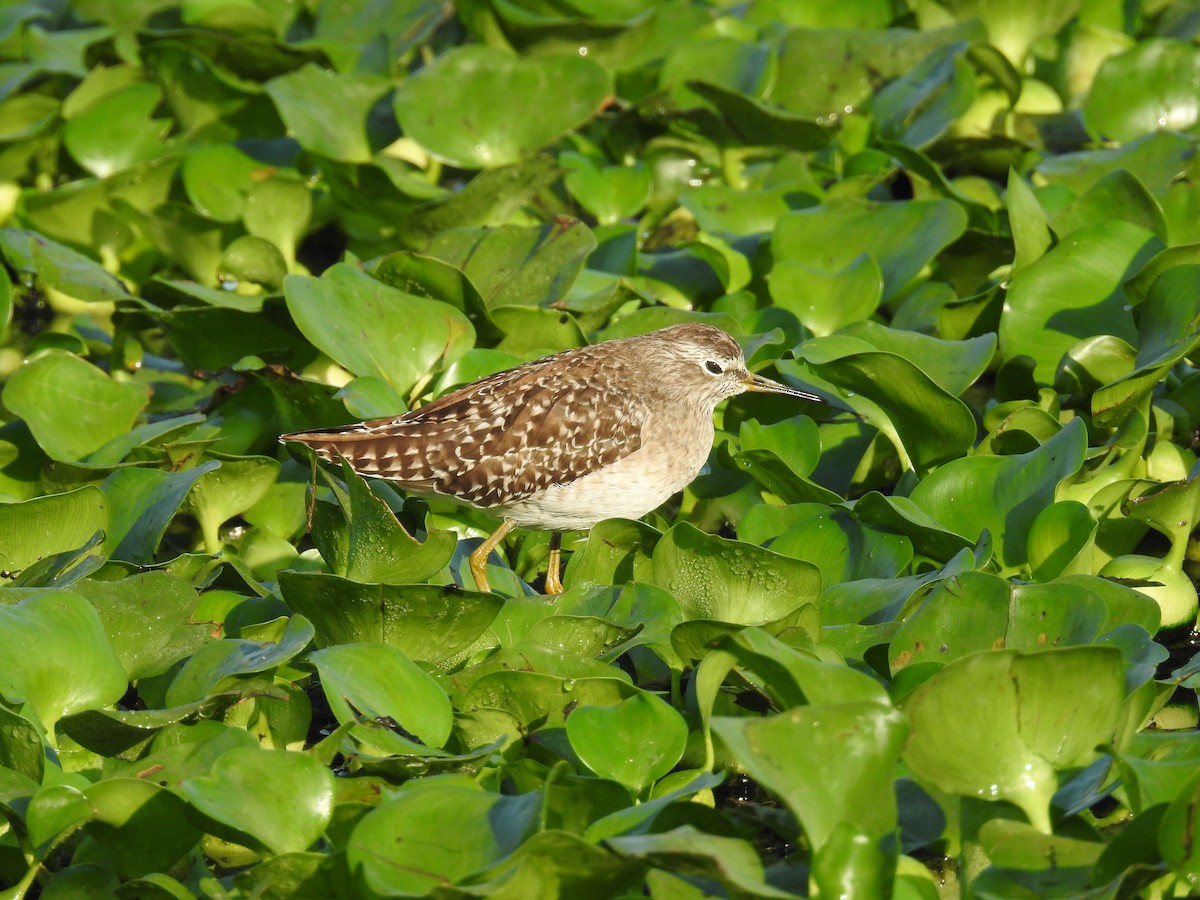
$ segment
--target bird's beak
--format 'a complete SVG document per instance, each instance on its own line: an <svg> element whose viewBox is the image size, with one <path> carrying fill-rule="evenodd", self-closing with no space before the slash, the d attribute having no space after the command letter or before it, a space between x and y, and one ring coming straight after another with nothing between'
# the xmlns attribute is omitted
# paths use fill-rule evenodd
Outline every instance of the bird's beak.
<svg viewBox="0 0 1200 900"><path fill-rule="evenodd" d="M778 394L796 397L816 402L825 402L822 398L812 393L792 388L756 374L749 373L742 383L746 391Z"/></svg>

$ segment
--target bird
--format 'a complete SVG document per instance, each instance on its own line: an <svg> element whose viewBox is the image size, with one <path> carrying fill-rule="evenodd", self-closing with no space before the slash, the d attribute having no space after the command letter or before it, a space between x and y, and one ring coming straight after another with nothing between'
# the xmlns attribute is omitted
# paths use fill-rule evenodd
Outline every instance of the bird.
<svg viewBox="0 0 1200 900"><path fill-rule="evenodd" d="M606 518L641 519L691 482L706 463L715 434L713 415L719 402L744 392L764 392L824 403L821 397L749 372L740 344L723 329L690 321L631 337L613 339L543 357L470 383L404 414L340 427L284 434L280 440L305 445L327 462L346 461L357 474L387 480L410 492L443 496L483 510L500 520L500 525L469 557L470 570L478 591L490 591L486 573L487 558L514 527L552 532L544 589L547 596L563 592L559 565L562 532L586 530Z"/></svg>

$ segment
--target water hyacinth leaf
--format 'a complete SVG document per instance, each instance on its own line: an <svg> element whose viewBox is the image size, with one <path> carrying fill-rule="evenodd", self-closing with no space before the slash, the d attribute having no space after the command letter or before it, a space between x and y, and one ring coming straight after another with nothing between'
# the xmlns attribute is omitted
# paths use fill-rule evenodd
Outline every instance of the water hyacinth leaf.
<svg viewBox="0 0 1200 900"><path fill-rule="evenodd" d="M749 842L737 838L708 834L686 824L665 833L617 836L606 839L605 844L623 856L640 860L665 871L686 871L690 877L725 885L736 895L771 898L795 897L793 893L774 887L765 881L762 862Z"/></svg>
<svg viewBox="0 0 1200 900"><path fill-rule="evenodd" d="M593 669L581 664L582 657L574 657L563 654L559 658L574 667L574 671L587 673L582 678L543 673L539 671L495 671L478 678L455 704L457 708L470 710L492 708L501 710L514 718L522 727L531 728L534 723L552 718L561 721L562 717L573 709L586 706L613 706L635 692L627 680L612 675L612 667L597 662ZM529 656L529 644L522 648L521 657Z"/></svg>
<svg viewBox="0 0 1200 900"><path fill-rule="evenodd" d="M218 758L209 774L184 780L181 787L188 801L205 816L220 825L219 831L237 840L247 836L273 854L303 851L315 843L330 823L334 805L334 777L327 768L311 756L286 751L244 748L229 750Z"/></svg>
<svg viewBox="0 0 1200 900"><path fill-rule="evenodd" d="M487 885L540 884L551 878L563 895L584 900L597 900L624 895L640 888L644 866L638 861L626 860L576 835L574 831L554 829L534 833L515 851L472 881L474 886ZM592 779L591 784L605 784L623 794L618 786Z"/></svg>
<svg viewBox="0 0 1200 900"><path fill-rule="evenodd" d="M834 335L808 342L800 349L797 362L785 361L779 366L782 373L796 372L802 379L810 370L817 378L835 384L845 392L844 402L887 435L901 457L902 466L924 472L931 467L962 456L974 443L977 429L974 418L964 403L941 388L915 364L894 353L877 351L855 338Z"/></svg>
<svg viewBox="0 0 1200 900"><path fill-rule="evenodd" d="M243 689L234 690L180 706L163 709L140 710L98 709L75 713L60 720L59 729L82 747L107 757L116 757L130 760L137 759L157 734L170 726L182 723L192 724L202 719L216 716L231 705L246 697L260 697L265 693L260 685Z"/></svg>
<svg viewBox="0 0 1200 900"><path fill-rule="evenodd" d="M320 279L290 274L283 282L288 307L298 328L313 344L353 374L379 376L404 396L431 370L454 361L474 343L474 330L465 315L451 305L398 291L341 262L327 269Z"/></svg>
<svg viewBox="0 0 1200 900"><path fill-rule="evenodd" d="M662 534L643 522L617 519L609 519L598 523L589 533L589 539L582 549L572 554L564 574L565 583L572 586L576 581L600 584L623 584L629 581L650 581L653 573L652 551Z"/></svg>
<svg viewBox="0 0 1200 900"><path fill-rule="evenodd" d="M1047 834L1051 833L1049 802L1058 787L1057 773L1086 765L1095 758L1098 746L1112 741L1120 718L1124 690L1120 652L1107 647L1074 647L1025 655L1008 650L972 654L947 666L914 691L904 705L912 730L905 747L904 760L918 777L949 793L1015 803L1024 811L1032 825Z"/></svg>
<svg viewBox="0 0 1200 900"><path fill-rule="evenodd" d="M265 672L287 663L305 649L314 636L313 626L302 616L296 615L287 620L285 629L277 641L257 641L246 639L228 639L207 643L189 657L167 689L165 700L169 706L180 706L204 699L227 678Z"/></svg>
<svg viewBox="0 0 1200 900"><path fill-rule="evenodd" d="M347 864L359 873L369 890L381 894L420 896L441 886L452 885L510 855L538 829L538 819L543 800L538 792L507 796L483 790L468 779L445 776L409 782L392 799L367 813L353 828L346 847ZM444 827L450 821L456 823L454 828Z"/></svg>
<svg viewBox="0 0 1200 900"><path fill-rule="evenodd" d="M0 534L5 535L0 547L0 583L6 583L23 570L52 555L82 547L98 532L106 532L110 526L110 506L104 494L96 486L89 485L72 491L42 496L19 502L0 504Z"/></svg>
<svg viewBox="0 0 1200 900"><path fill-rule="evenodd" d="M1052 502L1058 484L1081 468L1086 450L1086 433L1081 420L1073 419L1038 449L1025 454L1003 457L985 456L965 457L953 460L920 482L911 495L912 502L944 527L968 540L976 540L986 529L996 542L996 557L1006 567L1017 567L1027 563L1029 531L1040 509Z"/></svg>
<svg viewBox="0 0 1200 900"><path fill-rule="evenodd" d="M237 457L221 454L212 454L220 465L200 475L193 484L184 503L184 509L195 517L200 526L206 552L217 553L222 545L219 529L227 520L248 510L264 496L277 477L281 464L273 458L260 456Z"/></svg>
<svg viewBox="0 0 1200 900"><path fill-rule="evenodd" d="M680 108L703 105L703 100L687 89L687 81L697 80L727 88L751 96L760 96L770 80L773 58L770 46L763 42L748 42L725 37L715 37L705 40L686 42L676 46L663 62L659 75L660 88L666 89L672 102Z"/></svg>
<svg viewBox="0 0 1200 900"><path fill-rule="evenodd" d="M581 205L595 216L601 225L612 224L636 214L644 205L650 193L651 183L650 173L644 163L639 162L632 165L605 166L582 154L567 153L560 155L559 162L565 167L564 186Z"/></svg>
<svg viewBox="0 0 1200 900"><path fill-rule="evenodd" d="M46 591L10 605L0 605L0 631L6 651L7 663L0 672L0 694L10 703L26 703L51 737L58 719L82 710L109 706L121 698L127 687L126 674L104 631L102 622L94 607L80 595L66 591Z"/></svg>
<svg viewBox="0 0 1200 900"><path fill-rule="evenodd" d="M1195 85L1200 76L1200 51L1188 43L1166 39L1149 39L1140 42L1123 53L1111 57L1102 64L1083 107L1084 121L1090 132L1103 139L1127 142L1158 130L1185 131L1194 125L1200 113L1195 96Z"/></svg>
<svg viewBox="0 0 1200 900"><path fill-rule="evenodd" d="M966 44L955 42L932 53L911 70L884 87L873 97L872 110L881 134L884 138L912 147L923 147L941 136L971 105L975 97L975 73L964 55Z"/></svg>
<svg viewBox="0 0 1200 900"><path fill-rule="evenodd" d="M40 783L44 772L46 756L41 737L34 722L0 706L0 767L12 773L30 779L35 783ZM9 801L6 789L0 789L0 805Z"/></svg>
<svg viewBox="0 0 1200 900"><path fill-rule="evenodd" d="M343 73L336 74L311 63L296 70L272 79L263 86L275 104L288 131L310 152L341 161L364 163L371 161L372 149L367 125L372 106L391 88L387 80L372 76L349 76Z"/></svg>
<svg viewBox="0 0 1200 900"><path fill-rule="evenodd" d="M811 562L821 570L822 583L830 585L867 578L894 578L906 569L913 559L912 544L907 537L863 526L847 510L826 508L800 520L772 542L769 547L774 552Z"/></svg>
<svg viewBox="0 0 1200 900"><path fill-rule="evenodd" d="M166 529L181 507L197 479L222 465L218 460L208 460L200 465L177 472L136 467L120 468L107 477L101 486L112 510L112 520L106 531L105 548L112 558L142 565L152 564Z"/></svg>
<svg viewBox="0 0 1200 900"><path fill-rule="evenodd" d="M894 770L908 729L903 715L886 704L859 701L815 706L796 707L781 714L757 719L714 716L711 726L741 768L780 797L799 821L809 841L818 849L828 840L840 823L848 821L875 841L895 829L897 813L893 784Z"/></svg>
<svg viewBox="0 0 1200 900"><path fill-rule="evenodd" d="M28 279L28 284L43 288L53 288L67 295L86 302L128 300L130 295L122 282L109 272L97 261L34 231L11 228L0 229L0 252L11 269Z"/></svg>
<svg viewBox="0 0 1200 900"><path fill-rule="evenodd" d="M162 93L156 85L144 82L130 85L100 100L84 112L67 122L62 133L64 145L73 158L96 176L103 178L129 168L136 163L151 159L163 153L163 138L170 126L169 120L152 118L153 113L162 100Z"/></svg>
<svg viewBox="0 0 1200 900"><path fill-rule="evenodd" d="M1009 171L1006 200L1015 251L1012 272L1019 272L1041 258L1050 247L1052 239L1046 214L1029 184L1013 170Z"/></svg>
<svg viewBox="0 0 1200 900"><path fill-rule="evenodd" d="M652 694L639 692L612 707L590 706L574 710L566 721L566 732L573 749L586 766L599 776L621 783L637 795L668 773L679 760L685 750L688 728L681 715L667 703Z"/></svg>
<svg viewBox="0 0 1200 900"><path fill-rule="evenodd" d="M506 224L491 228L466 228L443 231L433 238L423 252L460 269L477 289L488 309L509 306L546 306L563 299L583 268L588 257L596 247L596 237L583 222L567 219L559 219L545 225L529 226Z"/></svg>
<svg viewBox="0 0 1200 900"><path fill-rule="evenodd" d="M820 119L805 115L799 115L779 105L750 96L745 93L701 80L689 80L686 86L689 91L705 100L719 111L723 118L721 124L728 128L729 134L723 142L753 146L774 146L810 151L820 150L829 144L829 134Z"/></svg>
<svg viewBox="0 0 1200 900"><path fill-rule="evenodd" d="M987 42L999 50L1017 70L1021 70L1029 50L1038 40L1052 36L1077 13L1081 5L1080 0L1056 0L1034 6L1021 5L1012 7L973 0L950 0L942 5L942 15L936 19L940 24L947 13L955 21L978 20L986 30Z"/></svg>
<svg viewBox="0 0 1200 900"><path fill-rule="evenodd" d="M1103 176L1067 208L1054 216L1051 224L1060 239L1080 227L1108 219L1117 219L1137 225L1152 233L1165 243L1168 239L1167 226L1162 209L1158 202L1135 176L1124 170L1118 169Z"/></svg>
<svg viewBox="0 0 1200 900"><path fill-rule="evenodd" d="M513 163L590 120L609 98L610 86L608 73L593 61L579 56L548 56L520 58L484 45L453 48L400 85L395 96L395 113L404 131L438 159L463 168L487 168ZM522 96L527 113L515 115L509 99ZM447 107L460 111L451 121L444 114ZM571 91L561 91L562 84L571 84Z"/></svg>
<svg viewBox="0 0 1200 900"><path fill-rule="evenodd" d="M385 502L373 493L364 479L352 471L348 463L343 462L342 469L346 490L338 495L346 525L333 521L326 504L317 505L313 531L314 540L326 561L339 574L358 582L402 584L422 582L444 569L451 560L457 547L456 534L445 530L428 531L425 542L417 541L402 525Z"/></svg>
<svg viewBox="0 0 1200 900"><path fill-rule="evenodd" d="M751 625L759 625L779 619L806 604L815 603L821 589L820 573L816 566L780 555L756 546L705 534L687 523L680 523L667 532L655 547L653 554L654 582L675 596L687 617Z"/></svg>
<svg viewBox="0 0 1200 900"><path fill-rule="evenodd" d="M397 647L413 660L441 664L467 647L489 627L503 603L497 596L432 585L411 585L363 584L323 573L302 573L283 571L279 575L280 590L286 603L314 623L317 647L355 643L378 642Z"/></svg>
<svg viewBox="0 0 1200 900"><path fill-rule="evenodd" d="M1032 523L1028 535L1028 559L1031 573L1037 581L1049 581L1067 572L1089 573L1093 571L1089 550L1094 544L1097 523L1084 504L1071 500L1064 500L1042 509Z"/></svg>
<svg viewBox="0 0 1200 900"><path fill-rule="evenodd" d="M794 313L801 322L817 336L830 334L851 323L864 319L874 313L882 300L883 282L878 263L869 254L862 254L839 272L831 272L790 258L776 261L768 277L770 293L775 304Z"/></svg>
<svg viewBox="0 0 1200 900"><path fill-rule="evenodd" d="M883 298L889 299L908 283L943 249L962 234L968 222L961 206L947 200L913 201L902 203L846 202L793 211L781 217L772 236L772 251L776 260L792 260L824 271L842 271L864 253L868 254L879 264L884 284Z"/></svg>
<svg viewBox="0 0 1200 900"><path fill-rule="evenodd" d="M72 589L90 601L98 612L114 649L120 659L130 682L161 674L211 639L212 623L196 622L193 617L198 603L196 590L181 578L164 571L152 571L113 581L81 580Z"/></svg>
<svg viewBox="0 0 1200 900"><path fill-rule="evenodd" d="M94 808L78 788L65 784L56 784L43 787L29 801L25 813L25 821L29 842L41 856L53 845L80 827L94 816Z"/></svg>
<svg viewBox="0 0 1200 900"><path fill-rule="evenodd" d="M944 340L914 331L887 327L864 317L840 330L840 334L865 341L878 350L893 353L910 361L946 392L956 397L960 396L983 375L991 362L996 349L996 337L990 333L963 340Z"/></svg>
<svg viewBox="0 0 1200 900"><path fill-rule="evenodd" d="M410 752L420 752L429 748L441 748L450 736L452 721L451 703L445 692L434 679L397 648L383 644L359 643L327 647L309 654L309 659L317 668L325 695L338 721L344 724L360 720L390 720L398 727L397 743L408 746Z"/></svg>
<svg viewBox="0 0 1200 900"><path fill-rule="evenodd" d="M127 777L103 779L82 791L95 810L95 816L86 827L86 833L94 841L122 879L129 879L168 869L189 851L201 839L202 831L187 818L187 803L174 792L149 781Z"/></svg>
<svg viewBox="0 0 1200 900"><path fill-rule="evenodd" d="M1111 334L1131 343L1136 342L1136 332L1122 286L1162 247L1161 242L1144 229L1130 223L1113 221L1085 226L1074 231L1032 265L1014 274L1010 283L1005 314L1000 321L999 336L1001 354L1006 360L1022 354L1035 360L1034 377L1039 384L1050 384L1062 356L1081 339L1099 334Z"/></svg>
<svg viewBox="0 0 1200 900"><path fill-rule="evenodd" d="M12 412L24 419L40 445L52 459L67 462L80 462L111 440L128 432L149 401L149 389L143 385L115 380L96 367L72 354L61 350L51 350L27 361L12 374L3 389L3 401Z"/></svg>

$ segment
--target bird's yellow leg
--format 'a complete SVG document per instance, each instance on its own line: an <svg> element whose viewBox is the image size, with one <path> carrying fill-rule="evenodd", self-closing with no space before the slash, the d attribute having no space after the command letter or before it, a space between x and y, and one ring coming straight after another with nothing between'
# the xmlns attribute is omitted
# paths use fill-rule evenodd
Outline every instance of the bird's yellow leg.
<svg viewBox="0 0 1200 900"><path fill-rule="evenodd" d="M548 567L545 582L545 594L550 595L557 595L563 593L563 586L560 576L560 560L561 534L554 531L551 535L548 562Z"/></svg>
<svg viewBox="0 0 1200 900"><path fill-rule="evenodd" d="M491 553L516 525L512 519L506 518L497 529L474 551L470 554L469 561L470 569L477 588L480 592L491 592L486 573L487 560Z"/></svg>

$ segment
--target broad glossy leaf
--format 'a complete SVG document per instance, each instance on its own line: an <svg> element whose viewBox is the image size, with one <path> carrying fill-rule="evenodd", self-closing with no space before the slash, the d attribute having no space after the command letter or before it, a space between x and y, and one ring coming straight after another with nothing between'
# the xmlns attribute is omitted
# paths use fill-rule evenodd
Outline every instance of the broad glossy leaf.
<svg viewBox="0 0 1200 900"><path fill-rule="evenodd" d="M840 202L790 212L780 218L772 238L772 251L776 260L790 260L826 271L842 271L865 252L878 263L883 279L883 298L888 300L909 282L944 248L963 233L968 222L961 206L947 200L914 201L900 203Z"/></svg>
<svg viewBox="0 0 1200 900"><path fill-rule="evenodd" d="M1096 747L1112 740L1119 720L1124 691L1120 655L1114 648L1080 647L1023 655L1014 651L989 651L966 656L933 675L910 696L904 705L912 729L903 756L915 775L948 793L1016 803L1027 815L1031 824L1045 833L1051 833L1049 802L1058 787L1057 772L1087 765L1096 757Z"/></svg>
<svg viewBox="0 0 1200 900"><path fill-rule="evenodd" d="M311 756L286 750L231 749L218 758L209 774L185 780L181 787L189 802L202 813L222 826L222 830L233 835L247 835L274 854L303 851L319 838L331 821L334 803L334 779L330 770Z"/></svg>
<svg viewBox="0 0 1200 900"><path fill-rule="evenodd" d="M126 169L139 162L151 159L162 154L164 137L170 126L169 120L152 118L152 114L162 100L162 93L155 84L140 81L104 98L65 124L62 134L64 145L79 164L101 178Z"/></svg>
<svg viewBox="0 0 1200 900"><path fill-rule="evenodd" d="M598 662L590 667L580 657L566 656L565 661L570 675L546 674L541 671L495 671L478 678L455 704L460 709L498 709L510 715L523 727L527 729L548 720L559 721L573 710L585 706L613 706L635 692L618 669Z"/></svg>
<svg viewBox="0 0 1200 900"><path fill-rule="evenodd" d="M1091 574L1093 570L1091 563L1091 550L1094 545L1097 524L1084 504L1071 500L1065 500L1046 507L1039 512L1030 527L1028 538L1028 558L1031 572L1037 581L1049 581L1067 572Z"/></svg>
<svg viewBox="0 0 1200 900"><path fill-rule="evenodd" d="M294 275L285 278L284 289L289 309L298 327L313 344L356 375L375 375L390 383L404 397L434 366L450 364L473 344L474 330L464 314L451 305L398 291L341 262L329 268L320 279Z"/></svg>
<svg viewBox="0 0 1200 900"><path fill-rule="evenodd" d="M95 810L95 816L86 827L86 833L99 846L94 858L115 869L122 879L129 879L168 869L189 851L201 839L202 831L187 818L187 803L172 791L150 781L129 777L105 778L82 791Z"/></svg>
<svg viewBox="0 0 1200 900"><path fill-rule="evenodd" d="M166 703L171 706L180 706L206 698L225 678L268 671L286 663L299 654L311 641L314 634L312 626L303 616L296 615L287 620L285 629L276 641L257 641L246 639L226 639L205 644L189 658L172 681L166 693Z"/></svg>
<svg viewBox="0 0 1200 900"><path fill-rule="evenodd" d="M878 351L860 339L839 335L808 341L802 348L797 362L784 361L779 368L785 373L795 372L803 378L809 371L818 378L833 383L844 391L846 403L887 435L901 457L903 467L923 472L930 467L961 456L974 442L977 430L974 418L963 402L940 387L916 365L895 353Z"/></svg>
<svg viewBox="0 0 1200 900"><path fill-rule="evenodd" d="M46 757L41 737L34 722L0 706L0 767L40 784L44 770ZM0 793L0 802L9 802L7 783Z"/></svg>
<svg viewBox="0 0 1200 900"><path fill-rule="evenodd" d="M451 704L445 692L434 679L397 648L385 644L359 643L327 647L309 654L309 658L318 669L323 690L338 721L342 723L385 718L397 726L395 746L410 753L430 748L441 748L449 737L452 724Z"/></svg>
<svg viewBox="0 0 1200 900"><path fill-rule="evenodd" d="M875 312L882 300L883 282L879 265L871 255L863 253L840 271L834 272L792 259L782 259L776 262L768 277L770 293L775 304L794 313L801 322L817 336L830 334L851 323L866 319Z"/></svg>
<svg viewBox="0 0 1200 900"><path fill-rule="evenodd" d="M1200 77L1200 50L1187 42L1151 38L1142 41L1123 53L1111 57L1102 64L1083 107L1084 123L1097 138L1126 142L1157 130L1184 131L1192 127L1200 116L1200 105L1196 97L1196 84Z"/></svg>
<svg viewBox="0 0 1200 900"><path fill-rule="evenodd" d="M689 618L713 619L732 623L756 625L779 619L803 605L815 602L820 592L820 574L816 566L780 555L756 546L704 534L686 523L680 523L665 534L655 547L653 561L655 583L674 595Z"/></svg>
<svg viewBox="0 0 1200 900"><path fill-rule="evenodd" d="M164 571L152 571L113 581L81 580L72 589L90 601L99 614L114 649L120 659L130 682L161 674L211 639L212 623L198 622L194 617L198 601L197 592L183 579Z"/></svg>
<svg viewBox="0 0 1200 900"><path fill-rule="evenodd" d="M566 731L572 747L586 766L602 778L608 778L627 786L636 796L665 775L677 764L685 749L688 729L683 717L666 702L651 694L640 692L612 707L588 706L577 709L566 718Z"/></svg>
<svg viewBox="0 0 1200 900"><path fill-rule="evenodd" d="M564 186L581 205L595 216L601 225L611 224L637 214L648 198L651 186L650 172L640 160L632 165L604 166L591 158L578 154L568 153L560 156L560 164L565 166Z"/></svg>
<svg viewBox="0 0 1200 900"><path fill-rule="evenodd" d="M1074 418L1057 434L1039 448L1024 454L1003 457L987 456L965 457L953 460L920 482L911 495L912 502L944 527L969 540L976 540L986 529L997 543L996 555L1003 565L1013 567L1027 563L1029 529L1041 508L1053 501L1058 484L1081 467L1086 449L1086 433L1080 420Z"/></svg>
<svg viewBox="0 0 1200 900"><path fill-rule="evenodd" d="M894 771L907 730L903 716L886 704L862 701L795 708L781 714L763 718L714 717L711 726L742 769L782 798L801 824L809 841L819 850L841 822L849 821L876 840L896 828L896 804L893 785Z"/></svg>
<svg viewBox="0 0 1200 900"><path fill-rule="evenodd" d="M1082 338L1109 333L1132 343L1137 337L1122 287L1162 246L1152 234L1130 223L1115 221L1095 224L1075 230L1037 262L1013 275L999 332L1001 354L1008 360L1022 354L1035 360L1035 379L1040 383L1049 385L1063 355Z"/></svg>
<svg viewBox="0 0 1200 900"><path fill-rule="evenodd" d="M370 489L364 479L352 471L348 463L342 462L342 474L346 484L345 494L335 487L346 525L333 521L333 514L325 504L318 505L314 520L314 540L328 564L338 574L362 583L384 583L399 584L423 582L444 569L453 557L457 546L456 534L446 530L430 530L422 543L409 534L386 503Z"/></svg>
<svg viewBox="0 0 1200 900"><path fill-rule="evenodd" d="M700 878L726 885L733 894L743 893L747 896L774 898L795 897L793 893L774 887L765 880L762 862L754 848L748 841L733 837L708 834L690 826L683 826L663 833L609 837L605 844L623 856L641 860L661 870L685 872L689 877Z"/></svg>
<svg viewBox="0 0 1200 900"><path fill-rule="evenodd" d="M43 288L50 287L70 296L87 302L128 300L130 296L123 284L95 260L35 232L21 229L7 228L0 230L0 250L9 266L21 276L26 276L31 283Z"/></svg>
<svg viewBox="0 0 1200 900"><path fill-rule="evenodd" d="M949 341L912 331L888 327L865 318L842 329L839 333L865 341L878 350L890 352L909 360L946 392L954 396L960 396L979 379L991 362L996 349L996 338L988 334L964 340Z"/></svg>
<svg viewBox="0 0 1200 900"><path fill-rule="evenodd" d="M446 776L407 783L391 800L364 815L350 834L346 849L347 861L351 869L359 872L370 890L383 894L419 896L444 885L453 884L507 857L537 830L542 797L537 793L506 796L481 789L467 779Z"/></svg>
<svg viewBox="0 0 1200 900"><path fill-rule="evenodd" d="M106 635L100 618L92 605L77 594L65 591L46 591L10 605L0 605L0 640L6 648L6 665L0 669L0 693L10 703L28 703L37 719L52 737L58 719L81 710L108 706L120 699L127 687L126 674Z"/></svg>
<svg viewBox="0 0 1200 900"><path fill-rule="evenodd" d="M72 491L36 497L26 501L0 504L0 534L5 535L0 545L0 569L5 573L0 580L6 582L26 568L49 556L82 547L98 532L106 532L110 527L110 506L104 494L94 486L86 486Z"/></svg>
<svg viewBox="0 0 1200 900"><path fill-rule="evenodd" d="M462 168L486 168L512 163L550 143L596 116L610 94L609 76L598 64L579 56L516 57L485 45L456 47L440 55L436 61L402 83L396 93L395 112L405 133L436 157ZM523 112L517 111L509 100L521 96ZM447 108L459 111L454 117L444 115ZM562 91L562 85L571 85L571 91Z"/></svg>
<svg viewBox="0 0 1200 900"><path fill-rule="evenodd" d="M645 523L626 520L613 519L603 521L592 528L584 547L572 554L564 576L568 585L581 581L603 584L621 584L633 580L639 581L650 580L653 572L652 553L654 546L661 537L661 533Z"/></svg>
<svg viewBox="0 0 1200 900"><path fill-rule="evenodd" d="M51 458L67 462L81 461L111 440L128 432L149 400L149 389L143 385L115 380L91 364L70 353L59 350L51 350L41 355L30 358L11 375L2 391L5 406L25 421L42 447Z"/></svg>
<svg viewBox="0 0 1200 900"><path fill-rule="evenodd" d="M864 526L847 510L826 508L798 521L769 545L773 552L811 562L820 568L823 584L833 585L865 578L894 578L907 568L913 558L912 542L905 536Z"/></svg>
<svg viewBox="0 0 1200 900"><path fill-rule="evenodd" d="M1046 213L1041 206L1034 191L1013 169L1009 171L1006 199L1015 252L1012 271L1016 273L1040 259L1050 247L1051 237Z"/></svg>
<svg viewBox="0 0 1200 900"><path fill-rule="evenodd" d="M1163 212L1158 202L1135 176L1121 168L1102 177L1068 207L1053 218L1052 226L1060 238L1079 228L1104 220L1122 220L1139 226L1154 234L1165 243L1168 239L1167 226Z"/></svg>
<svg viewBox="0 0 1200 900"><path fill-rule="evenodd" d="M388 92L390 86L387 80L368 75L357 76L331 72L311 63L296 70L272 79L264 85L289 132L308 151L334 159L350 162L369 162L372 156L368 119L372 106Z"/></svg>
<svg viewBox="0 0 1200 900"><path fill-rule="evenodd" d="M511 306L547 306L564 298L581 271L589 254L596 249L596 237L582 222L560 219L548 224L536 226L505 224L497 227L453 229L441 232L430 241L424 252L461 269L480 294L488 308Z"/></svg>
<svg viewBox="0 0 1200 900"><path fill-rule="evenodd" d="M197 466L177 472L160 469L128 467L118 469L105 479L101 487L109 501L112 521L106 529L105 547L111 557L141 565L153 563L160 543L168 526L179 510L197 479L220 466L218 460L209 460Z"/></svg>
<svg viewBox="0 0 1200 900"><path fill-rule="evenodd" d="M986 29L988 42L1000 50L1014 67L1022 67L1031 46L1041 39L1051 37L1077 13L1081 5L1080 0L1057 0L1035 5L1013 5L989 3L984 0L948 0L942 6L942 13L933 20L939 23L944 22L947 13L952 20L967 21L978 19Z"/></svg>
<svg viewBox="0 0 1200 900"><path fill-rule="evenodd" d="M212 454L220 465L200 475L193 484L185 501L185 509L195 517L200 526L207 553L217 553L221 548L220 526L233 517L245 512L264 496L279 473L280 463L271 457L255 456L238 457L221 454Z"/></svg>
<svg viewBox="0 0 1200 900"><path fill-rule="evenodd" d="M410 585L364 584L322 573L285 572L279 575L280 590L286 603L314 623L317 647L376 641L396 647L414 660L441 664L469 646L489 627L503 603L498 596L431 585Z"/></svg>

